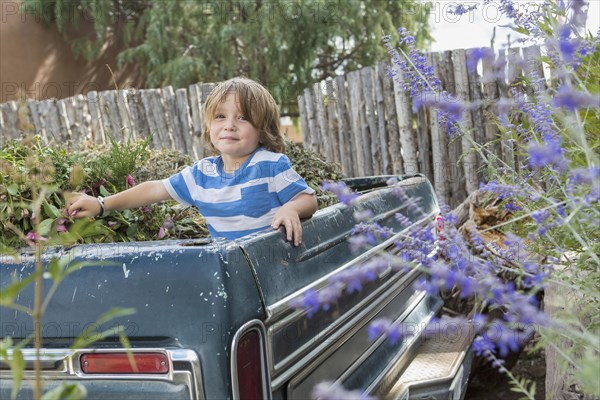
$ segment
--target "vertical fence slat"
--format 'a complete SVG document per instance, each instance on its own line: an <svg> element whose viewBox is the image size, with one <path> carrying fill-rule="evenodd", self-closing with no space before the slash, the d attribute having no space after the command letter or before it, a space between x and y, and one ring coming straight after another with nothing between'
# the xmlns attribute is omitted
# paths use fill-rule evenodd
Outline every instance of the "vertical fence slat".
<svg viewBox="0 0 600 400"><path fill-rule="evenodd" d="M327 102L328 128L328 135L330 139L330 145L332 150L333 160L341 165L341 158L338 137L338 124L339 118L337 114L337 100L333 80L329 79L325 81L326 86Z"/></svg>
<svg viewBox="0 0 600 400"><path fill-rule="evenodd" d="M482 65L483 69L483 88L482 86L484 104L482 105L482 109L484 118L485 144L495 141L499 138L499 131L495 117L497 114L494 104L499 100L500 95L495 68L494 61L487 57L484 57ZM497 142L490 146L488 146L493 154L494 154L501 159L501 150L500 143Z"/></svg>
<svg viewBox="0 0 600 400"><path fill-rule="evenodd" d="M335 78L336 94L336 103L338 119L338 139L342 171L345 176L353 176L352 150L353 146L352 138L350 134L350 126L349 122L346 91L345 80L344 76L340 75Z"/></svg>
<svg viewBox="0 0 600 400"><path fill-rule="evenodd" d="M132 112L130 111L129 100L130 90L117 90L116 93L116 104L119 117L121 122L121 126L122 136L125 140L130 140L134 141L137 140L137 133L134 126Z"/></svg>
<svg viewBox="0 0 600 400"><path fill-rule="evenodd" d="M41 136L44 143L48 143L48 139L46 130L44 125L42 122L39 108L40 104L39 102L31 99L27 99L27 105L29 109L34 127L35 133Z"/></svg>
<svg viewBox="0 0 600 400"><path fill-rule="evenodd" d="M158 131L158 127L154 118L152 102L149 94L150 90L141 90L140 93L141 101L143 105L144 109L145 117L148 123L149 129L149 133L148 133L151 137L152 148L160 148L162 144L160 138Z"/></svg>
<svg viewBox="0 0 600 400"><path fill-rule="evenodd" d="M177 115L181 131L181 136L184 148L183 150L187 155L193 156L192 139L191 135L192 131L192 127L187 91L185 88L175 90Z"/></svg>
<svg viewBox="0 0 600 400"><path fill-rule="evenodd" d="M481 105L470 111L473 129L473 139L476 143L484 145L486 141L485 136L484 119ZM467 74L469 97L470 95L470 101L476 104L482 104L483 97L480 77L476 70L469 70L465 68ZM481 170L483 163L483 159L478 155L476 155L476 183L475 181L476 187L479 181L483 181L484 176ZM473 56L473 50L471 49L466 52L467 59Z"/></svg>
<svg viewBox="0 0 600 400"><path fill-rule="evenodd" d="M310 135L310 141L307 148L312 151L318 151L318 143L319 135L317 117L313 100L313 95L311 89L306 88L304 91L305 108L308 115L308 124Z"/></svg>
<svg viewBox="0 0 600 400"><path fill-rule="evenodd" d="M134 138L147 139L151 133L151 131L141 96L141 91L134 89L129 89L127 95L127 102L129 111L131 115L132 129L134 132Z"/></svg>
<svg viewBox="0 0 600 400"><path fill-rule="evenodd" d="M329 161L334 161L333 153L330 139L330 135L328 131L327 117L327 113L324 101L322 82L318 82L313 85L313 92L319 128L319 138L320 143L319 150L325 157Z"/></svg>
<svg viewBox="0 0 600 400"><path fill-rule="evenodd" d="M434 179L433 184L438 198L446 204L450 204L450 190L448 172L449 165L448 154L448 146L446 132L440 126L436 110L429 110L429 127L431 134L431 141L433 164L433 175ZM445 79L443 72L443 67L441 63L441 57L440 53L433 53L431 56L431 61L437 76L441 79Z"/></svg>
<svg viewBox="0 0 600 400"><path fill-rule="evenodd" d="M71 129L72 121L69 117L67 109L67 102L63 99L57 101L56 104L58 116L60 127L59 136L62 143L69 142L71 141L72 137Z"/></svg>
<svg viewBox="0 0 600 400"><path fill-rule="evenodd" d="M102 115L100 111L99 95L97 91L92 91L87 94L88 106L90 111L91 121L92 138L95 143L105 143L105 134L104 127L102 121Z"/></svg>
<svg viewBox="0 0 600 400"><path fill-rule="evenodd" d="M510 93L514 102L521 103L527 101L525 92L522 86L517 83L522 79L523 71L523 60L520 53L520 48L510 48L508 51L508 84L510 88ZM515 169L521 168L522 160L520 160L518 154L515 150L516 143L507 142L505 145L506 147L506 158L510 157Z"/></svg>
<svg viewBox="0 0 600 400"><path fill-rule="evenodd" d="M409 96L402 88L401 83L395 79L393 81L393 86L399 130L399 137L403 160L403 169L405 174L413 174L418 172L417 150L412 129L412 111Z"/></svg>
<svg viewBox="0 0 600 400"><path fill-rule="evenodd" d="M380 69L382 76L384 99L386 114L386 125L385 129L387 134L389 146L389 154L391 161L391 173L398 175L403 175L403 161L399 139L398 118L396 108L393 84L392 78L387 75L387 67L382 62Z"/></svg>
<svg viewBox="0 0 600 400"><path fill-rule="evenodd" d="M448 163L446 168L447 172L447 176L450 183L450 193L449 204L452 208L457 206L463 199L465 192L465 177L462 169L459 164L459 160L461 155L462 149L461 140L448 140ZM455 85L454 70L451 51L444 51L441 59L440 70L444 85L450 93L455 94ZM448 131L445 127L442 134L448 135Z"/></svg>
<svg viewBox="0 0 600 400"><path fill-rule="evenodd" d="M16 101L11 101L6 103L0 104L0 112L2 115L3 124L2 122L2 130L1 135L5 138L3 139L7 141L12 139L16 139L19 135L18 128L18 115L17 111L18 109Z"/></svg>
<svg viewBox="0 0 600 400"><path fill-rule="evenodd" d="M307 144L310 140L310 131L305 104L304 97L302 94L297 97L298 111L299 109L300 124L303 147L307 147Z"/></svg>
<svg viewBox="0 0 600 400"><path fill-rule="evenodd" d="M202 110L200 88L200 84L195 84L188 87L189 100L192 117L192 125L193 129L192 134L192 140L193 152L196 159L202 159L205 155L204 147L202 143L202 132L203 128L202 119Z"/></svg>
<svg viewBox="0 0 600 400"><path fill-rule="evenodd" d="M361 70L361 79L364 92L363 93L363 97L365 104L364 110L368 126L368 134L367 138L369 145L370 154L366 154L365 157L371 168L372 174L379 175L382 173L382 160L381 155L375 107L376 108L375 102L373 80L373 68L369 67L366 67Z"/></svg>
<svg viewBox="0 0 600 400"><path fill-rule="evenodd" d="M355 161L354 176L365 176L365 162L363 149L364 145L361 130L361 115L359 109L361 106L361 91L359 75L359 71L353 71L348 74L349 93L351 109L351 124L352 128L351 133L352 137L352 141L355 145L352 152Z"/></svg>
<svg viewBox="0 0 600 400"><path fill-rule="evenodd" d="M181 128L179 119L177 115L177 110L175 98L175 93L172 86L168 86L162 89L162 97L164 100L165 115L166 115L172 137L173 148L180 151L185 152L185 149L183 141Z"/></svg>
<svg viewBox="0 0 600 400"><path fill-rule="evenodd" d="M392 174L392 167L388 147L389 147L385 119L385 104L382 79L387 79L383 76L381 63L375 66L373 75L373 85L375 89L376 111L377 116L378 148L381 155L381 170L383 174Z"/></svg>
<svg viewBox="0 0 600 400"><path fill-rule="evenodd" d="M466 191L464 197L478 189L477 168L477 160L476 155L473 151L472 141L474 140L472 133L474 125L471 113L467 111L463 115L463 119L462 123L465 128L461 139L462 151L462 163L465 175ZM469 80L466 65L466 53L464 49L461 49L452 51L455 81L456 96L466 104L470 102Z"/></svg>

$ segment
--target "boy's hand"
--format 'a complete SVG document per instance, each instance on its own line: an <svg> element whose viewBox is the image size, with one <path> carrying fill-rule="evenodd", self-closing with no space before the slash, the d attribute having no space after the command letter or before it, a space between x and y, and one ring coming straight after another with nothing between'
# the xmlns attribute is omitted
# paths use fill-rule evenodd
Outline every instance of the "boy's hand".
<svg viewBox="0 0 600 400"><path fill-rule="evenodd" d="M67 209L68 215L75 218L92 217L96 216L100 213L101 207L96 198L82 193L73 193L69 198L67 202Z"/></svg>
<svg viewBox="0 0 600 400"><path fill-rule="evenodd" d="M285 228L287 237L287 240L291 242L293 237L295 246L299 246L302 242L302 228L298 212L288 203L282 206L276 213L272 222L272 229L278 229L282 224Z"/></svg>

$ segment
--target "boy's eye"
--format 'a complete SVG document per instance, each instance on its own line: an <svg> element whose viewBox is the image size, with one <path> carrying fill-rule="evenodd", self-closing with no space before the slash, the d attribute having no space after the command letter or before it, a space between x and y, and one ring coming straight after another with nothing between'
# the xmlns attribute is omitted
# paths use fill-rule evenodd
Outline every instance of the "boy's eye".
<svg viewBox="0 0 600 400"><path fill-rule="evenodd" d="M246 116L242 115L241 116L240 114L239 119L243 120L247 120Z"/></svg>
<svg viewBox="0 0 600 400"><path fill-rule="evenodd" d="M216 119L219 119L224 118L224 114L221 113L217 113L215 116Z"/></svg>

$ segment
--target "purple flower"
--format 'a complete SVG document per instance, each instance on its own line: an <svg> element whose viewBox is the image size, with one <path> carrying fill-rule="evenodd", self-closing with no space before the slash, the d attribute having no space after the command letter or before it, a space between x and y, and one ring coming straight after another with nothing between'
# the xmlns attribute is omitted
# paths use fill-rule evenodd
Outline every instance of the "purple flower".
<svg viewBox="0 0 600 400"><path fill-rule="evenodd" d="M157 235L158 240L159 239L163 239L166 235L166 231L164 227L162 226L161 226Z"/></svg>
<svg viewBox="0 0 600 400"><path fill-rule="evenodd" d="M135 184L136 184L134 179L131 175L127 175L126 180L128 186L131 187L135 186Z"/></svg>
<svg viewBox="0 0 600 400"><path fill-rule="evenodd" d="M390 320L384 319L377 319L370 323L367 330L368 332L368 337L370 341L373 341L386 332L391 324Z"/></svg>
<svg viewBox="0 0 600 400"><path fill-rule="evenodd" d="M495 60L495 54L491 48L483 47L485 48L477 48L470 52L467 58L467 67L470 73L474 73L480 60L483 59L492 61Z"/></svg>
<svg viewBox="0 0 600 400"><path fill-rule="evenodd" d="M67 226L66 225L68 221L68 219L64 218L58 218L56 221L56 231L59 232L67 232L68 230Z"/></svg>
<svg viewBox="0 0 600 400"><path fill-rule="evenodd" d="M556 95L552 101L552 106L559 108L564 108L570 111L575 111L580 108L591 107L600 107L600 101L597 96L593 96L587 93L577 91L569 85L562 85L558 90Z"/></svg>
<svg viewBox="0 0 600 400"><path fill-rule="evenodd" d="M354 205L359 195L355 192L350 189L345 183L341 182L325 182L322 186L322 190L332 192L338 198L341 203L348 205Z"/></svg>
<svg viewBox="0 0 600 400"><path fill-rule="evenodd" d="M348 391L340 383L327 381L328 382L321 382L314 387L310 398L322 400L338 400L342 399L351 400L374 400L374 398L367 395L359 390Z"/></svg>
<svg viewBox="0 0 600 400"><path fill-rule="evenodd" d="M534 168L543 168L549 166L555 166L560 171L565 171L568 166L568 160L565 159L563 155L563 150L560 144L557 140L549 140L542 144L533 142L528 145L527 150L529 156L528 161L530 166Z"/></svg>

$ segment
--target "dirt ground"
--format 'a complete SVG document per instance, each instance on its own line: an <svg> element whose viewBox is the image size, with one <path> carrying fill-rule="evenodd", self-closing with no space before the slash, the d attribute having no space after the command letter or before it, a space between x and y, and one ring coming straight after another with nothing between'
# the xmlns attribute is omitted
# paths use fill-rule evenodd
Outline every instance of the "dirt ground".
<svg viewBox="0 0 600 400"><path fill-rule="evenodd" d="M470 382L465 396L465 400L516 400L524 398L523 394L512 391L510 381L506 376L493 372L489 372L481 376L476 376ZM544 352L540 350L534 353L530 352L528 346L520 355L517 362L511 370L511 373L518 378L526 378L536 383L536 391L535 400L545 400L545 380L546 368Z"/></svg>

